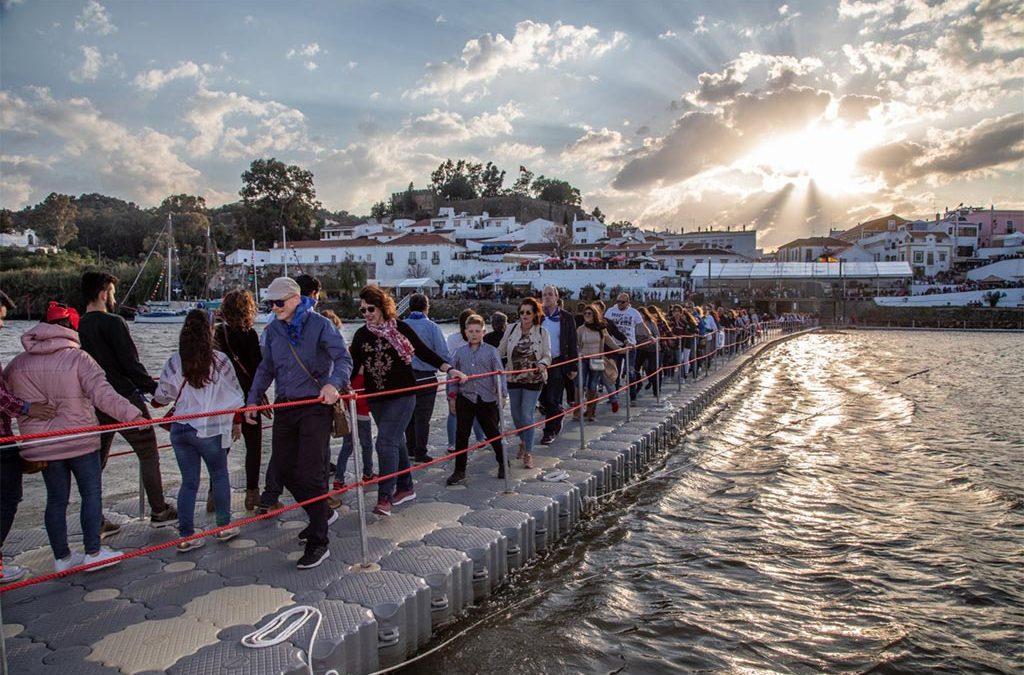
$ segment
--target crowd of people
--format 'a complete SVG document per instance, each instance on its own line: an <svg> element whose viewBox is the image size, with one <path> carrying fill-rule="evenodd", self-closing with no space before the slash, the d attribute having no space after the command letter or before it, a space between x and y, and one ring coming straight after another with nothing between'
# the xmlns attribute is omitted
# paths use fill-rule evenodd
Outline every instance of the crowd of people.
<svg viewBox="0 0 1024 675"><path fill-rule="evenodd" d="M17 417L20 434L152 419L150 409L171 406L168 415L200 415L169 423L170 439L182 479L175 507L164 496L155 432L152 425L119 430L138 457L153 527L178 526L181 554L204 546L207 538L196 535L195 508L204 464L210 479L205 508L213 515L219 542L234 539L227 454L236 440L245 442L245 508L261 514L280 508L284 489L303 505L310 524L298 534L306 549L296 564L301 570L316 567L329 557L328 532L340 500L314 498L345 487L349 461L355 453L351 436L345 436L336 459L330 455L335 404L342 395L358 390L354 423L360 448L358 470L363 481L377 480L376 515L389 516L394 508L416 498L410 465L432 461L427 442L438 389L437 374L445 375L449 414L448 453L457 453L448 486L465 483L471 431L479 442L490 438L501 479L505 469L499 410L508 398L519 462L532 469L536 426L541 426L539 444L551 444L560 433L569 408L589 421L597 419L599 397L617 413L621 390L634 399L650 388L656 396L664 376L694 377L715 351L742 349L761 329L762 317L752 310L673 303L666 314L656 304L633 306L629 293L620 293L611 308L600 301L578 304L574 313L566 309L555 286L520 301L515 321L496 311L488 322L471 308L462 313L458 331L447 338L429 315L429 298L413 296L408 320L398 320L394 297L374 285L359 291L359 310L365 320L346 344L337 315L316 309L321 284L309 275L276 278L266 290L274 318L259 336L254 329L256 303L246 290L228 292L217 315L193 308L185 318L175 350L155 379L144 368L126 322L115 311L118 278L104 272L86 272L80 281L87 311L80 317L75 309L52 301L44 321L21 336L24 349L0 374L0 432L12 436L11 419ZM99 543L120 529L102 515L102 475L114 433L106 433L0 447L3 464L0 492L0 546L10 530L21 496L22 471L41 471L48 494L44 519L57 570L116 559L121 553ZM70 550L65 520L72 475L80 495L84 551ZM272 417L270 453L260 492L264 418ZM273 383L275 410L201 415L266 404ZM0 573L0 583L18 579L25 571L8 564ZM13 303L0 292L0 325Z"/></svg>

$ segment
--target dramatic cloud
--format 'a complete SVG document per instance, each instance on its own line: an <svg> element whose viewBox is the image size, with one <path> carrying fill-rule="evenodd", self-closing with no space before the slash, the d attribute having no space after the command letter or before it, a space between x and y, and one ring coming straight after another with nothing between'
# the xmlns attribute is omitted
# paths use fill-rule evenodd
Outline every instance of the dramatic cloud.
<svg viewBox="0 0 1024 675"><path fill-rule="evenodd" d="M853 94L846 94L839 100L837 113L838 117L849 122L856 122L867 120L871 110L881 105L882 101L878 97Z"/></svg>
<svg viewBox="0 0 1024 675"><path fill-rule="evenodd" d="M1024 157L1024 113L1013 113L994 119L986 119L972 127L938 134L936 139L939 149L922 167L924 171L955 175L985 169L991 169L1021 161Z"/></svg>
<svg viewBox="0 0 1024 675"><path fill-rule="evenodd" d="M191 61L179 62L177 66L168 70L153 69L139 74L134 78L133 83L137 88L146 91L157 91L169 82L179 79L199 78L203 71L202 67Z"/></svg>
<svg viewBox="0 0 1024 675"><path fill-rule="evenodd" d="M625 144L622 134L617 131L604 128L597 130L587 128L583 135L565 149L560 156L565 163L581 165L587 169L602 171L620 166L622 161L620 156Z"/></svg>
<svg viewBox="0 0 1024 675"><path fill-rule="evenodd" d="M168 194L196 191L200 173L180 159L175 150L180 140L148 128L135 132L105 117L87 98L55 99L47 88L33 88L31 98L26 99L0 90L0 131L34 135L41 140L53 140L64 143L62 155L54 165L74 162L92 175L98 190L126 196L145 204L156 204ZM43 193L51 189L49 185L33 185L33 189Z"/></svg>
<svg viewBox="0 0 1024 675"><path fill-rule="evenodd" d="M500 34L487 34L466 42L461 54L455 59L426 66L426 73L415 88L407 91L402 95L410 98L459 92L471 85L487 83L504 71L522 72L534 70L544 65L556 66L562 63L600 57L612 49L625 44L626 36L617 31L609 37L602 39L598 30L590 26L577 27L559 22L552 25L530 21L518 23L511 40Z"/></svg>
<svg viewBox="0 0 1024 675"><path fill-rule="evenodd" d="M299 111L274 101L259 101L238 93L217 91L201 88L190 100L191 107L184 119L195 129L196 134L188 144L188 151L195 157L206 157L215 152L221 159L234 159L258 156L266 152L305 149L311 147L307 137L305 116ZM254 132L247 125L231 126L241 121L255 126Z"/></svg>
<svg viewBox="0 0 1024 675"><path fill-rule="evenodd" d="M108 35L117 31L117 27L113 24L107 11L97 0L89 0L82 13L75 19L74 23L76 31L82 33L91 33L99 35Z"/></svg>
<svg viewBox="0 0 1024 675"><path fill-rule="evenodd" d="M411 120L405 127L404 134L418 142L440 144L465 141L474 138L486 138L513 133L512 121L523 116L521 109L513 102L509 102L493 113L486 112L466 120L459 113L434 109L429 113Z"/></svg>

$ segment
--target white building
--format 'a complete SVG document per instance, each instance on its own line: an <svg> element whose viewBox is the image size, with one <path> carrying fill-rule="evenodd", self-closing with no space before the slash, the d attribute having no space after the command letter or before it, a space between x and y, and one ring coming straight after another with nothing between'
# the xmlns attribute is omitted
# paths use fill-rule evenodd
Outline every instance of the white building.
<svg viewBox="0 0 1024 675"><path fill-rule="evenodd" d="M681 231L677 232L666 231L662 232L651 233L663 240L664 244L672 248L683 248L689 246L696 246L734 251L740 255L753 259L761 256L761 250L757 249L756 229L747 229L745 225L737 229L729 227L724 230L707 229L690 232Z"/></svg>
<svg viewBox="0 0 1024 675"><path fill-rule="evenodd" d="M499 217L491 217L486 211L479 215L470 215L464 212L456 214L453 207L441 207L438 216L430 220L431 233L443 234L454 241L461 243L468 239L476 239L489 238L510 233L519 226L513 216Z"/></svg>
<svg viewBox="0 0 1024 675"><path fill-rule="evenodd" d="M665 247L656 248L652 254L668 271L688 275L698 266L705 266L711 263L722 264L740 262L751 262L751 259L732 250L713 248L705 248L698 245L689 245L680 249Z"/></svg>
<svg viewBox="0 0 1024 675"><path fill-rule="evenodd" d="M269 251L261 250L243 249L239 249L225 256L225 265L229 266L240 265L251 267L254 265L257 267L262 267L269 263L270 256Z"/></svg>
<svg viewBox="0 0 1024 675"><path fill-rule="evenodd" d="M25 229L20 232L8 233L0 233L0 246L23 248L31 252L41 248L47 250L56 250L56 247L45 246L33 229Z"/></svg>
<svg viewBox="0 0 1024 675"><path fill-rule="evenodd" d="M573 244L592 244L602 239L607 239L607 226L603 223L597 220L579 220L575 218L571 226L573 235Z"/></svg>

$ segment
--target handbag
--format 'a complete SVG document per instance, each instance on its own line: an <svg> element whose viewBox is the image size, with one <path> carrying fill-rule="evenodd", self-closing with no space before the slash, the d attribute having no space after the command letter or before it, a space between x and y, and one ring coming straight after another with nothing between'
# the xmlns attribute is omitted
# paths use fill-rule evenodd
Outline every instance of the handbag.
<svg viewBox="0 0 1024 675"><path fill-rule="evenodd" d="M592 371L604 372L606 366L604 357L596 357L594 358L589 358L589 369Z"/></svg>
<svg viewBox="0 0 1024 675"><path fill-rule="evenodd" d="M165 418L174 416L176 405L186 384L187 383L183 381L178 393L174 401L168 411L163 417ZM165 423L160 423L158 426L170 433L172 422L167 422Z"/></svg>
<svg viewBox="0 0 1024 675"><path fill-rule="evenodd" d="M240 368L242 372L251 382L254 378L234 352L230 345L226 329L224 331L224 345L232 362ZM273 409L267 408L260 411L260 415L269 419L273 419ZM270 404L269 399L264 391L259 400L259 405L265 406Z"/></svg>
<svg viewBox="0 0 1024 675"><path fill-rule="evenodd" d="M608 379L609 381L614 382L618 379L618 369L614 360L604 356L605 365L604 370L604 374Z"/></svg>
<svg viewBox="0 0 1024 675"><path fill-rule="evenodd" d="M351 428L343 400L340 397L332 406L332 430L331 434L333 438L342 438L351 434ZM322 388L322 386L317 378L312 375L295 350L289 341L288 345L292 352L295 359L306 374L311 378L318 388Z"/></svg>

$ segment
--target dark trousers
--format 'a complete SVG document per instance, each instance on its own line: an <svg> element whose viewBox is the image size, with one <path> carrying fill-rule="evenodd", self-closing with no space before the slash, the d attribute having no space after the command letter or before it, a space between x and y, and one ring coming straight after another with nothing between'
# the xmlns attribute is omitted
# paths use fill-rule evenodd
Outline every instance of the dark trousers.
<svg viewBox="0 0 1024 675"><path fill-rule="evenodd" d="M151 510L155 513L165 510L167 506L164 495L160 467L160 460L155 431L151 425L147 427L131 428L118 431L129 444L138 457L143 485ZM105 469L115 432L107 432L100 435L100 452L101 466ZM127 397L143 414L146 419L151 419L148 407L142 395L137 391ZM107 415L99 410L95 410L100 425L115 423L119 421Z"/></svg>
<svg viewBox="0 0 1024 675"><path fill-rule="evenodd" d="M539 401L542 414L548 420L543 427L543 432L545 436L557 435L561 431L563 417L562 398L569 368L575 368L575 363L565 365L553 365L547 369L547 381L542 390Z"/></svg>
<svg viewBox="0 0 1024 675"><path fill-rule="evenodd" d="M243 421L241 431L245 446L245 464L246 490L259 490L260 469L262 456L262 433L263 417L258 415L256 424L248 424Z"/></svg>
<svg viewBox="0 0 1024 675"><path fill-rule="evenodd" d="M416 401L413 416L406 428L405 433L407 450L412 457L422 457L427 455L427 443L429 435L431 418L434 410L437 392L437 387L416 391ZM435 371L413 371L418 384L427 383L431 380L437 381Z"/></svg>
<svg viewBox="0 0 1024 675"><path fill-rule="evenodd" d="M487 439L500 436L498 402L487 402L480 400L474 402L459 394L456 399L456 450L465 450L469 445L469 439L474 420L478 421ZM503 465L503 449L502 442L499 438L491 443L499 466ZM455 470L464 473L467 465L468 453L458 454L455 460Z"/></svg>
<svg viewBox="0 0 1024 675"><path fill-rule="evenodd" d="M17 446L13 445L0 446L0 546L2 546L13 524L22 495L22 471L21 458Z"/></svg>
<svg viewBox="0 0 1024 675"><path fill-rule="evenodd" d="M328 474L325 459L325 449L328 445L332 426L331 406L317 404L292 408L278 409L275 414L272 431L271 465L275 466L282 484L293 496L298 503L326 493L328 485ZM310 521L307 543L311 545L326 545L328 541L328 508L326 500L320 500L304 507Z"/></svg>

